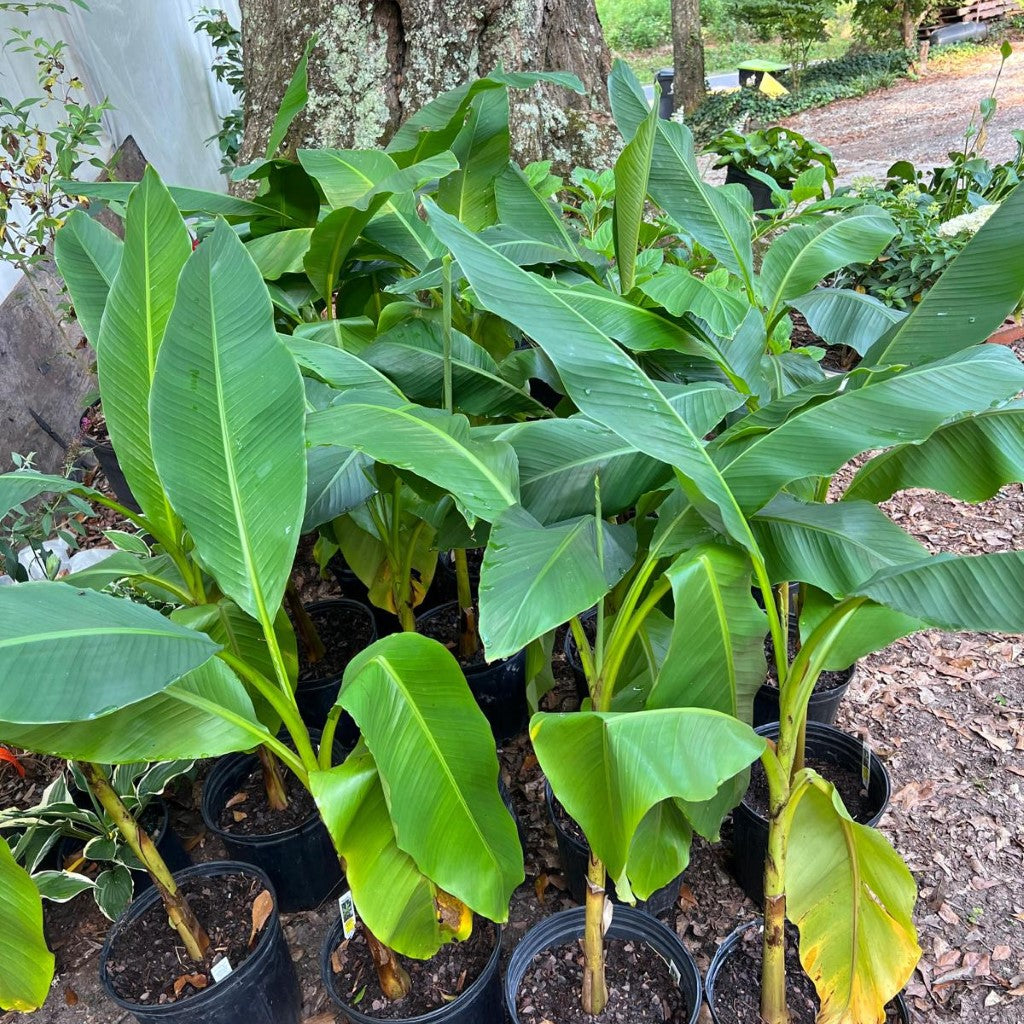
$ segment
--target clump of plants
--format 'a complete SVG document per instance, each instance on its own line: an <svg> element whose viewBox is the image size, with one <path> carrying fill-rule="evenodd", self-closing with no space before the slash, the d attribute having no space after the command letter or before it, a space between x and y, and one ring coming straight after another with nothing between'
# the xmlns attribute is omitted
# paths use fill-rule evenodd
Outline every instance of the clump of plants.
<svg viewBox="0 0 1024 1024"><path fill-rule="evenodd" d="M731 129L720 134L705 147L705 152L717 157L714 168L733 168L744 172L757 171L773 179L777 184L788 187L807 171L818 166L824 170L823 180L830 192L837 172L832 155L827 148L791 129L776 126L763 130L742 134Z"/></svg>

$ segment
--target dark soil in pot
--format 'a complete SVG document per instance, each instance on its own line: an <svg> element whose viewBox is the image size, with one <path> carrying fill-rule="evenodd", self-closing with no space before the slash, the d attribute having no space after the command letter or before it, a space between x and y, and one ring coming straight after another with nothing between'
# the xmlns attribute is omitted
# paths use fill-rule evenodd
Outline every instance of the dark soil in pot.
<svg viewBox="0 0 1024 1024"><path fill-rule="evenodd" d="M457 602L453 601L425 613L417 619L417 628L420 633L438 640L450 650L460 663L472 693L491 726L492 732L497 740L503 741L524 731L529 720L529 709L526 698L525 651L504 659L487 664L482 646L469 660L458 657L459 621L460 616Z"/></svg>
<svg viewBox="0 0 1024 1024"><path fill-rule="evenodd" d="M584 901L586 890L586 875L589 859L589 845L581 828L553 795L550 785L545 782L545 794L549 816L554 828L563 872L569 891L578 904ZM651 915L658 916L668 912L675 906L678 899L683 876L681 874L666 885L652 893L647 900L637 902L636 906ZM606 882L607 895L615 902L619 902L614 884L609 878Z"/></svg>
<svg viewBox="0 0 1024 1024"><path fill-rule="evenodd" d="M290 772L281 771L290 805L283 812L269 809L259 762L255 754L235 754L220 758L213 766L203 786L201 809L205 826L221 840L233 859L262 868L274 885L281 911L288 913L316 908L341 887L343 875L338 858L311 796ZM340 763L344 756L344 749L336 741L334 751L334 764ZM317 731L311 730L314 745L318 737Z"/></svg>
<svg viewBox="0 0 1024 1024"><path fill-rule="evenodd" d="M596 1017L585 1014L580 1004L583 969L581 939L584 923L584 908L563 911L543 921L528 932L511 957L505 982L506 1002L514 1024L656 1024L694 1024L700 1011L701 987L695 964L674 933L650 915L628 906L616 906L605 942L606 967L609 1001L604 1011Z"/></svg>
<svg viewBox="0 0 1024 1024"><path fill-rule="evenodd" d="M845 669L824 671L818 677L808 705L808 720L832 725L836 718L840 704L852 681L855 665ZM753 724L755 728L779 720L779 700L778 677L774 659L774 644L769 636L765 641L765 651L768 667L767 679L754 696ZM799 625L794 617L790 622L788 641L788 655L791 663L799 651Z"/></svg>
<svg viewBox="0 0 1024 1024"><path fill-rule="evenodd" d="M431 959L424 961L398 956L399 960L410 976L412 983L410 994L402 1001L392 1002L383 997L361 924L350 939L344 939L341 921L337 921L324 944L321 964L324 983L333 1001L357 1024L365 1020L470 1021L481 1024L497 1024L501 1018L501 992L498 972L499 930L491 923L477 918L470 937L464 942L449 942Z"/></svg>
<svg viewBox="0 0 1024 1024"><path fill-rule="evenodd" d="M314 728L322 727L337 698L345 668L354 657L378 638L374 615L369 607L356 601L340 599L313 603L306 608L325 647L325 656L317 663L309 663L299 634L299 671L296 699L303 721ZM359 733L348 714L343 714L337 730L338 736L350 747Z"/></svg>
<svg viewBox="0 0 1024 1024"><path fill-rule="evenodd" d="M136 901L111 929L101 955L100 976L109 996L143 1022L162 1021L198 1024L291 1024L298 1021L301 995L291 958L285 945L269 879L255 868L229 862L213 862L188 869L176 875L176 882L210 936L209 952L200 964L183 958L180 939L168 925L166 913L155 891ZM253 936L253 905L269 898L272 906L259 930ZM211 974L213 965L227 957L233 971L218 983Z"/></svg>
<svg viewBox="0 0 1024 1024"><path fill-rule="evenodd" d="M706 996L714 1024L750 1024L760 1019L760 994L762 951L762 929L758 920L741 926L722 942L709 970L706 983ZM813 983L803 970L798 957L798 934L794 926L787 926L786 972L787 978L787 1002L792 1024L814 1024L819 1008L819 1001ZM909 1011L900 995L886 1006L886 1024L909 1024Z"/></svg>
<svg viewBox="0 0 1024 1024"><path fill-rule="evenodd" d="M867 751L868 783L866 792L863 787L862 768L865 753L862 741L830 726L814 722L807 722L805 763L818 769L823 777L837 786L852 817L863 824L876 825L887 807L890 794L890 781L884 765L873 752ZM757 808L767 811L767 786L760 762L755 762L751 772L751 786L740 805L733 811L733 873L743 890L757 904L763 903L763 876L768 834L768 819ZM756 729L759 734L776 740L780 731L777 722Z"/></svg>

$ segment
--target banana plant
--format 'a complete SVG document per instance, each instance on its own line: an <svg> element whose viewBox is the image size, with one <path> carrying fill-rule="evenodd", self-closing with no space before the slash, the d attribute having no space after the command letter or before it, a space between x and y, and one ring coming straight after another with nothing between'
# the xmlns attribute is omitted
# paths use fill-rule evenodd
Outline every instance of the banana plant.
<svg viewBox="0 0 1024 1024"><path fill-rule="evenodd" d="M348 709L362 729L363 742L342 765L331 765L332 727L316 751L297 710L290 659L281 635L281 608L307 503L306 397L296 357L276 331L270 294L251 255L231 227L221 221L193 252L173 198L152 170L127 200L126 242L99 316L100 386L113 442L142 511L133 514L102 494L71 481L23 472L0 476L0 499L16 504L48 491L71 491L116 511L155 541L151 552L121 552L84 574L54 582L7 587L0 596L0 736L17 746L81 761L90 786L174 907L174 884L114 802L117 797L96 766L151 759L200 758L261 745L311 791L349 872L354 898L378 955L384 990L395 997L408 988L391 950L425 958L471 926L473 912L503 921L511 891L524 875L514 826L497 793L497 761L490 732L454 660L439 643L414 635L385 638L349 666L333 720ZM480 512L514 486L514 454L495 445L501 464L489 470L487 491L468 486L466 506ZM106 281L94 247L67 278L72 294L101 295ZM179 906L180 933L191 953L202 950L202 928ZM141 601L102 592L115 580L129 580ZM422 443L437 444L432 410L424 410ZM158 590L168 615L146 603L145 587ZM388 720L379 719L381 690L390 690ZM371 434L383 428L367 411L365 427ZM400 890L386 880L392 868L402 874ZM276 736L282 722L290 742Z"/></svg>
<svg viewBox="0 0 1024 1024"><path fill-rule="evenodd" d="M767 595L774 584L798 581L808 587L803 646L790 663L779 608L769 600L765 611L781 686L780 740L760 753L771 793L761 1013L767 1024L787 1024L783 929L787 915L799 927L801 961L819 991L823 1020L852 1024L884 1020L884 1006L907 981L919 956L911 915L915 896L914 880L884 836L852 821L832 785L803 764L800 740L811 692L819 673L921 628L1024 631L1024 600L1013 582L1024 570L1024 551L978 556L931 555L865 498L883 499L902 486L934 486L977 500L1024 476L1020 403L1024 366L1008 351L976 344L1013 308L1021 291L1024 260L1005 257L1020 250L1024 191L1015 192L917 308L869 350L868 367L833 381L812 383L743 415L708 442L705 428L649 377L601 319L561 299L546 276L518 267L451 217L427 202L432 228L457 260L480 305L521 329L551 359L579 413L618 438L630 457L660 461L673 475L647 547L648 568L634 576L604 648L590 654L575 626L597 709L608 708L607 676L622 662L625 625L673 592L675 611L671 646L644 701L691 709L734 698L740 640L725 631L709 646L707 618L717 612L725 628L742 620L726 598L739 577L746 602L751 580ZM605 722L555 727L542 715L532 727L539 758L592 842L593 903L601 904L601 861L630 889L631 837L608 812L608 795L629 792L607 782L587 802L557 776L558 747L545 748L545 734L564 727L574 739L574 756L598 764L616 749ZM610 583L594 574L586 587L566 583L528 604L484 599L480 626L493 654L600 598ZM742 270L721 226L731 201L693 182L676 208L685 229ZM489 550L498 552L504 524L517 526L521 538L551 530L548 555L570 540L567 524L527 522L517 509L494 522ZM826 479L857 454L886 448L864 465L842 501L831 503L806 482ZM600 954L595 936L588 942L585 1005L600 1005ZM642 859L635 868L645 890L651 881ZM518 575L532 581L543 560ZM999 246L1003 258L982 262Z"/></svg>

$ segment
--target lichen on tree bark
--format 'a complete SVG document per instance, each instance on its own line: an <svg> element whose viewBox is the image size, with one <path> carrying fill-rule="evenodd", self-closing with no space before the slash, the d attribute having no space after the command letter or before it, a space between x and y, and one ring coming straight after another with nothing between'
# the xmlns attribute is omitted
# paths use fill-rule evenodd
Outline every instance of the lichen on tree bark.
<svg viewBox="0 0 1024 1024"><path fill-rule="evenodd" d="M367 2L316 0L242 0L242 20L246 127L242 160L262 154L279 101L311 33L320 32L309 63L309 103L296 121L284 146L369 147L385 143L401 122L436 95L502 65L508 70L570 70L584 81L585 96L546 86L512 94L513 153L523 161L545 156L561 163L597 163L605 143L609 54L592 0L374 0Z"/></svg>

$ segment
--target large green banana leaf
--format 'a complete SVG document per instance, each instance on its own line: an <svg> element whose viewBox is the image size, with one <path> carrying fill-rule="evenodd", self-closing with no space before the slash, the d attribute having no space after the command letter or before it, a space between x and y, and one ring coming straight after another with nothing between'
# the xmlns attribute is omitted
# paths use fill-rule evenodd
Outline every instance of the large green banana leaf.
<svg viewBox="0 0 1024 1024"><path fill-rule="evenodd" d="M339 704L353 716L380 772L398 844L434 883L492 921L506 921L510 894L524 878L522 855L515 826L497 791L498 766L490 727L473 698L455 658L439 643L414 633L400 633L382 639L356 657L346 669Z"/></svg>
<svg viewBox="0 0 1024 1024"><path fill-rule="evenodd" d="M338 391L354 389L364 392L368 389L374 389L401 397L401 393L388 378L359 357L344 349L296 335L278 335L279 339L286 347L300 367Z"/></svg>
<svg viewBox="0 0 1024 1024"><path fill-rule="evenodd" d="M867 366L914 365L943 358L981 342L991 334L1016 307L1024 293L1024 190L1018 186L962 250L907 318L869 350L864 361Z"/></svg>
<svg viewBox="0 0 1024 1024"><path fill-rule="evenodd" d="M471 100L466 121L452 145L452 150L459 163L458 168L440 182L437 194L437 203L472 230L478 230L494 223L496 219L494 180L507 166L510 154L509 101L507 89L484 90Z"/></svg>
<svg viewBox="0 0 1024 1024"><path fill-rule="evenodd" d="M416 319L404 322L379 336L371 346L360 354L361 358L391 379L411 401L429 405L441 405L443 396L444 346L441 326L438 322ZM547 410L526 392L503 378L497 365L485 349L460 332L453 330L451 340L452 389L455 408L467 414L497 417L526 413L536 416L547 416Z"/></svg>
<svg viewBox="0 0 1024 1024"><path fill-rule="evenodd" d="M433 956L447 938L438 922L435 886L417 867L413 859L398 846L384 791L372 756L361 748L348 756L342 765L329 770L310 772L310 788L337 851L345 860L346 876L359 915L378 939L403 955L424 959Z"/></svg>
<svg viewBox="0 0 1024 1024"><path fill-rule="evenodd" d="M905 319L906 313L888 306L872 296L850 289L816 288L808 293L791 299L787 303L802 314L813 331L828 344L849 346L863 356L893 325Z"/></svg>
<svg viewBox="0 0 1024 1024"><path fill-rule="evenodd" d="M714 333L724 338L733 338L751 307L743 297L693 274L683 267L668 264L640 286L642 291L675 317L690 313L704 320ZM763 353L765 341L762 323L757 345L758 358Z"/></svg>
<svg viewBox="0 0 1024 1024"><path fill-rule="evenodd" d="M311 238L314 228L297 228L288 230L274 232L254 238L246 243L246 248L259 269L262 277L268 281L273 281L288 273L302 273L304 268L303 260L310 247Z"/></svg>
<svg viewBox="0 0 1024 1024"><path fill-rule="evenodd" d="M943 492L961 500L978 502L990 499L1006 484L1024 480L1024 402L1014 402L1004 408L978 414L941 427L922 443L896 446L874 457L859 470L843 496L843 501L863 498L875 502L886 500L899 490L921 488Z"/></svg>
<svg viewBox="0 0 1024 1024"><path fill-rule="evenodd" d="M118 237L82 210L72 210L55 236L54 259L71 296L77 318L86 337L95 348L97 344L102 315L110 289L120 266L123 244Z"/></svg>
<svg viewBox="0 0 1024 1024"><path fill-rule="evenodd" d="M905 441L923 440L948 419L985 410L1011 397L1024 387L1024 368L1011 352L997 346L983 346L848 390L827 401L801 408L773 430L711 447L716 461L739 506L749 510L760 508L788 483L809 476L828 476L859 452Z"/></svg>
<svg viewBox="0 0 1024 1024"><path fill-rule="evenodd" d="M752 217L722 189L710 186L702 179L697 164L692 135L687 125L659 119L653 149L648 188L651 198L690 235L709 250L719 262L743 280L749 296L753 295ZM641 85L625 61L616 60L609 81L609 91L613 114L624 137L629 143L650 112ZM642 108L643 118L637 121L637 115Z"/></svg>
<svg viewBox="0 0 1024 1024"><path fill-rule="evenodd" d="M332 446L310 447L307 456L307 504L301 530L305 534L365 503L376 489L366 474L374 462L361 452Z"/></svg>
<svg viewBox="0 0 1024 1024"><path fill-rule="evenodd" d="M615 197L613 212L613 237L621 293L625 295L632 290L634 283L639 236L644 217L653 149L657 133L658 110L652 107L651 112L639 127L635 135L622 150L614 165Z"/></svg>
<svg viewBox="0 0 1024 1024"><path fill-rule="evenodd" d="M675 606L671 644L646 703L649 708L693 707L708 708L751 722L753 698L766 676L764 640L768 630L766 615L751 596L751 572L749 562L738 550L715 544L703 544L679 556L665 573L672 584Z"/></svg>
<svg viewBox="0 0 1024 1024"><path fill-rule="evenodd" d="M38 582L0 588L0 722L29 724L79 721L95 718L158 693L176 679L205 662L219 647L207 636L175 624L151 608L91 591L80 591L57 582Z"/></svg>
<svg viewBox="0 0 1024 1024"><path fill-rule="evenodd" d="M178 279L191 251L188 232L171 197L151 166L128 200L123 258L109 293L100 328L97 349L97 369L107 427L126 479L156 537L175 543L179 527L155 467L151 436L150 400L158 357L174 301Z"/></svg>
<svg viewBox="0 0 1024 1024"><path fill-rule="evenodd" d="M1024 633L1024 551L1008 551L974 556L940 555L913 565L886 569L851 590L852 595L866 596L879 603L947 630L994 631L1008 633Z"/></svg>
<svg viewBox="0 0 1024 1024"><path fill-rule="evenodd" d="M270 298L255 265L234 232L222 221L192 255L180 278L178 294L158 360L151 401L154 449L161 478L175 508L186 524L202 560L222 590L252 617L269 624L278 610L292 566L305 506L304 394L297 366L275 334Z"/></svg>
<svg viewBox="0 0 1024 1024"><path fill-rule="evenodd" d="M631 507L640 495L666 481L671 473L664 464L642 453L611 430L582 416L574 416L566 419L537 420L511 426L499 436L515 449L519 466L521 502L524 508L541 523L552 523L586 514L594 508L594 478L600 478L602 508L607 515L615 515Z"/></svg>
<svg viewBox="0 0 1024 1024"><path fill-rule="evenodd" d="M794 226L777 236L768 248L763 259L759 281L763 301L767 309L766 320L772 326L789 300L803 295L828 275L852 263L870 263L877 257L896 233L896 226L889 215L878 206L865 205L843 214L826 216L810 224Z"/></svg>
<svg viewBox="0 0 1024 1024"><path fill-rule="evenodd" d="M420 218L416 196L411 192L392 194L364 231L364 237L380 247L385 252L403 261L420 273L434 260L442 255L443 249L428 225Z"/></svg>
<svg viewBox="0 0 1024 1024"><path fill-rule="evenodd" d="M518 503L518 478L514 452L506 442L474 440L470 435L468 422L464 417L395 400L393 405L380 395L363 397L353 392L327 410L309 414L306 437L311 445L338 445L364 452L374 460L408 470L451 492L457 501L473 514L489 520L505 508Z"/></svg>
<svg viewBox="0 0 1024 1024"><path fill-rule="evenodd" d="M41 1006L46 999L54 972L54 957L47 948L43 930L43 916L40 896L29 874L16 863L5 840L0 839L0 1010L32 1011Z"/></svg>
<svg viewBox="0 0 1024 1024"><path fill-rule="evenodd" d="M602 327L581 313L578 305L555 294L543 279L516 267L426 200L434 230L455 255L482 305L523 329L551 358L568 392L580 410L635 445L637 449L676 468L695 506L717 529L746 545L753 545L748 526L700 440L653 383Z"/></svg>
<svg viewBox="0 0 1024 1024"><path fill-rule="evenodd" d="M479 630L489 661L511 656L535 639L595 605L625 574L633 564L637 540L632 526L599 523L592 514L545 527L520 506L503 511L493 522L481 570L479 591L480 613ZM601 528L603 551L599 557L597 529Z"/></svg>
<svg viewBox="0 0 1024 1024"><path fill-rule="evenodd" d="M635 835L644 816L659 802L672 798L700 801L712 798L723 783L749 766L762 752L766 743L747 726L732 717L706 709L672 708L619 713L578 712L569 714L536 714L529 728L537 757L559 801L582 829L596 856L603 861L621 896L629 900L631 889L626 869ZM636 894L642 899L673 876L636 879Z"/></svg>
<svg viewBox="0 0 1024 1024"><path fill-rule="evenodd" d="M800 956L803 967L814 983L821 1003L817 1024L885 1024L885 1004L901 991L911 976L921 954L912 918L917 889L913 877L887 839L873 828L853 822L833 786L817 777L814 786L807 783L797 802L789 838L786 869L787 914L800 930Z"/></svg>
<svg viewBox="0 0 1024 1024"><path fill-rule="evenodd" d="M161 692L97 718L61 723L30 725L3 723L0 728L3 741L39 753L110 764L212 757L251 748L272 735L260 721L242 683L220 659L214 657L171 684Z"/></svg>
<svg viewBox="0 0 1024 1024"><path fill-rule="evenodd" d="M532 187L521 169L511 162L494 183L495 195L498 216L502 224L513 226L528 236L571 253L576 252L576 247L566 227L559 208L554 204L538 195Z"/></svg>
<svg viewBox="0 0 1024 1024"><path fill-rule="evenodd" d="M883 568L916 562L928 557L927 549L898 526L873 504L867 502L807 503L781 492L750 519L772 582L800 581L811 584L833 595L847 594Z"/></svg>
<svg viewBox="0 0 1024 1024"><path fill-rule="evenodd" d="M659 879L673 879L685 870L689 862L693 832L693 828L677 802L672 800L663 800L650 809L640 821L631 844L627 864L627 873L635 894L662 887L657 884Z"/></svg>

